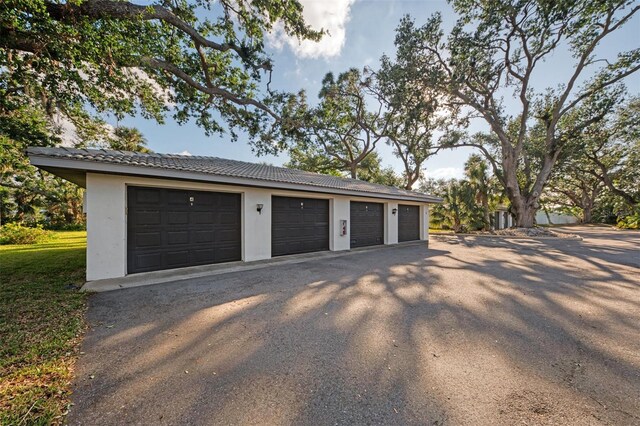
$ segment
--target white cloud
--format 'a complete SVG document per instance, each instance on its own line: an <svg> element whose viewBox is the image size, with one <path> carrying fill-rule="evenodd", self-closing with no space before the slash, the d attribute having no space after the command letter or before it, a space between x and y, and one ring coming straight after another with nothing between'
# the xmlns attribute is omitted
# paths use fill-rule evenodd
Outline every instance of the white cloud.
<svg viewBox="0 0 640 426"><path fill-rule="evenodd" d="M339 55L345 43L346 35L346 25L350 19L351 6L356 0L299 0L304 8L303 13L306 23L316 30L325 29L328 33L318 42L307 40L300 42L297 38L286 35L283 30L282 26L278 26L275 31L269 38L272 45L277 49L281 49L287 44L297 56L308 58L329 58Z"/></svg>
<svg viewBox="0 0 640 426"><path fill-rule="evenodd" d="M178 153L174 153L174 155L193 156L192 155L188 150L184 150L184 151Z"/></svg>
<svg viewBox="0 0 640 426"><path fill-rule="evenodd" d="M428 168L425 174L427 178L432 179L443 179L462 178L464 174L463 170L461 168L451 167L443 167L430 170Z"/></svg>

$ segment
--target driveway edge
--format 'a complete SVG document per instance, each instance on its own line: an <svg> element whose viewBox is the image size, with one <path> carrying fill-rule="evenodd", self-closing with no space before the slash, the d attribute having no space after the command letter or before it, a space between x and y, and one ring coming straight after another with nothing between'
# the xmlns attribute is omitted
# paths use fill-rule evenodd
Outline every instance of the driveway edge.
<svg viewBox="0 0 640 426"><path fill-rule="evenodd" d="M321 258L332 258L377 250L391 249L424 244L428 249L428 241L421 240L387 245L373 246L341 251L330 251L300 254L248 262L239 261L221 264L207 265L133 274L122 277L89 281L84 284L80 291L87 292L104 292L184 280L244 271L267 268L272 266L302 263Z"/></svg>

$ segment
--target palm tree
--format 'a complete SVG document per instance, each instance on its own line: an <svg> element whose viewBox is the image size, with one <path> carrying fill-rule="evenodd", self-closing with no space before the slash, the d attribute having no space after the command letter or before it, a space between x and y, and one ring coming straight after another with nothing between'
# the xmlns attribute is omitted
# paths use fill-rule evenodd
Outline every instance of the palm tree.
<svg viewBox="0 0 640 426"><path fill-rule="evenodd" d="M109 148L115 150L132 151L146 153L152 152L147 147L147 141L143 134L137 128L133 127L117 126L114 131L114 137L109 139Z"/></svg>
<svg viewBox="0 0 640 426"><path fill-rule="evenodd" d="M465 164L465 174L475 194L475 200L482 205L483 213L483 226L485 231L489 231L491 226L490 221L490 210L489 201L491 189L491 178L489 174L489 166L483 158L476 154L472 154Z"/></svg>
<svg viewBox="0 0 640 426"><path fill-rule="evenodd" d="M463 227L469 225L472 221L474 205L474 192L469 182L463 180L459 181L454 179L449 182L446 190L441 195L443 199L443 203L433 207L431 221L435 226L444 227L451 229L457 233L462 231Z"/></svg>

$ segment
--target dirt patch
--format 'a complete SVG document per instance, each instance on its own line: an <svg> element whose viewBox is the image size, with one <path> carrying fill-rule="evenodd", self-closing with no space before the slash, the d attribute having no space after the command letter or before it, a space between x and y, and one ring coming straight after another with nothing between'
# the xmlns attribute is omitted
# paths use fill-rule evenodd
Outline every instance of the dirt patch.
<svg viewBox="0 0 640 426"><path fill-rule="evenodd" d="M580 235L566 232L559 232L546 228L539 227L529 228L514 228L516 227L493 231L473 231L469 233L461 233L457 234L452 231L432 233L431 236L444 238L445 241L447 237L464 236L505 237L528 238L551 238L574 239L581 239Z"/></svg>
<svg viewBox="0 0 640 426"><path fill-rule="evenodd" d="M506 419L512 424L557 424L566 418L565 414L561 411L551 398L547 395L529 390L511 392L503 401L499 409L500 416Z"/></svg>
<svg viewBox="0 0 640 426"><path fill-rule="evenodd" d="M541 237L564 238L579 238L578 235L569 233L560 232L556 232L547 228L535 227L533 228L510 228L499 230L494 232L494 235L510 236L525 237Z"/></svg>

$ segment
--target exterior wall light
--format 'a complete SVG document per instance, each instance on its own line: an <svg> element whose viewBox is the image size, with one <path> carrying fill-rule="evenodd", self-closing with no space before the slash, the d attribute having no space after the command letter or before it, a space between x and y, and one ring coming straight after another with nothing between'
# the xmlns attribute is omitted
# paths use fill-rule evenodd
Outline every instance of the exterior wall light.
<svg viewBox="0 0 640 426"><path fill-rule="evenodd" d="M395 215L396 215L397 211L397 208L393 208L392 210L392 214Z"/></svg>
<svg viewBox="0 0 640 426"><path fill-rule="evenodd" d="M263 208L263 204L259 203L257 205L257 211L260 215L261 213Z"/></svg>

